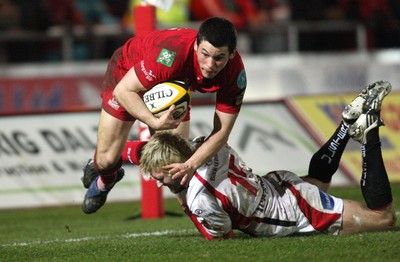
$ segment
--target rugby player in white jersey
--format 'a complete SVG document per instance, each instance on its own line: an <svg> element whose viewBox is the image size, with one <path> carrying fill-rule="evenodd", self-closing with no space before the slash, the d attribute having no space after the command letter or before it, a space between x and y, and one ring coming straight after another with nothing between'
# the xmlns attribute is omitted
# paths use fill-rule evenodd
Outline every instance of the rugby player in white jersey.
<svg viewBox="0 0 400 262"><path fill-rule="evenodd" d="M332 136L313 156L310 162L308 175L300 178L296 174L285 170L273 171L263 176L253 174L251 168L246 165L234 149L226 145L204 165L197 169L189 184L181 185L180 180L173 180L167 171L174 167L174 163L185 162L193 153L195 149L188 141L170 133L160 133L152 137L141 151L140 166L162 185L166 186L177 195L182 206L204 238L209 239L232 238L236 229L254 236L286 236L296 234L324 233L337 235L371 231L389 230L395 226L396 217L390 185L382 157L379 129L383 122L380 118L381 101L392 90L389 82L379 81L368 86L346 107L342 114L343 120ZM350 138L362 143L362 167L361 189L365 204L350 200L335 197L327 193L332 176L338 168L340 159Z"/></svg>

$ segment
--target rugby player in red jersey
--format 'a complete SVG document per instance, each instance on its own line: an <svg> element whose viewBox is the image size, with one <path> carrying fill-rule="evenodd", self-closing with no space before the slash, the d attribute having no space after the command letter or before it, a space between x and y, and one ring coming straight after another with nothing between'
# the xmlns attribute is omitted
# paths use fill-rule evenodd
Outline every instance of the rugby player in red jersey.
<svg viewBox="0 0 400 262"><path fill-rule="evenodd" d="M183 163L173 163L167 167L174 179L182 178L182 184L187 183L193 175L194 171L209 160L227 141L240 110L246 87L246 75L242 59L236 49L237 41L237 32L232 23L226 19L214 17L204 21L197 30L183 28L166 30L157 30L144 35L131 38L120 48L115 51L109 62L102 86L102 106L98 128L97 146L93 159L90 159L84 169L83 184L88 189L82 207L83 211L88 214L96 212L105 202L108 194L116 182L123 178L124 171L121 167L124 160L121 156L127 154L126 149L138 151L144 143L132 142L126 143L129 132L134 122L138 120L148 125L151 131L174 129L174 132L188 138L189 133L190 112L178 119L172 118L173 105L167 113L158 118L149 111L142 100L142 95L158 83L171 80L177 80L185 82L192 90L205 93L216 93L216 104L212 131L208 138L190 159Z"/></svg>

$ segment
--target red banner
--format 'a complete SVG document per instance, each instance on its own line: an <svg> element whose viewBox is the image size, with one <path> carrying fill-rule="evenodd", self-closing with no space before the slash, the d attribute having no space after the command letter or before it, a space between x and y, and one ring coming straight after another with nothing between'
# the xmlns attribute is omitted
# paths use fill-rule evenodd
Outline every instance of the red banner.
<svg viewBox="0 0 400 262"><path fill-rule="evenodd" d="M0 114L18 113L22 113L42 111L61 111L79 108L99 108L101 104L99 95L103 75L95 75L93 76L77 76L79 77L70 76L19 78L4 78L0 79Z"/></svg>

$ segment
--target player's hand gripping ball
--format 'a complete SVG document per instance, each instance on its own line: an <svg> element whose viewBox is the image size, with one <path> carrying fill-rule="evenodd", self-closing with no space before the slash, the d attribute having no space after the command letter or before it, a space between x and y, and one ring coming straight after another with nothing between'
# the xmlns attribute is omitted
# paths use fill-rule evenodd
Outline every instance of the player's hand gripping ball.
<svg viewBox="0 0 400 262"><path fill-rule="evenodd" d="M147 107L154 115L154 116L159 117L167 111L171 107L169 106L175 105L175 109L173 112L173 117L176 119L180 117L185 113L191 102L192 95L190 90L188 86L184 83L180 81L166 81L158 84L148 91L143 95L143 100Z"/></svg>

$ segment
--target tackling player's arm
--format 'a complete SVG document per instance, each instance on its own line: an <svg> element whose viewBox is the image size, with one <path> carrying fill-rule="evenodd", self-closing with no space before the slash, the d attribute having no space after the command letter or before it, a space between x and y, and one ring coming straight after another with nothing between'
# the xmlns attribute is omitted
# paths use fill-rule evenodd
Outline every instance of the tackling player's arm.
<svg viewBox="0 0 400 262"><path fill-rule="evenodd" d="M164 167L169 173L173 175L172 179L176 179L183 176L181 183L183 185L190 181L196 169L204 164L224 146L227 142L232 129L237 118L238 114L229 114L216 110L214 116L214 128L210 135L206 140L185 163L175 163Z"/></svg>
<svg viewBox="0 0 400 262"><path fill-rule="evenodd" d="M120 105L126 109L133 117L141 121L146 124L151 128L155 130L160 130L173 129L177 127L182 119L174 119L172 113L176 106L171 106L167 113L163 114L160 118L155 117L148 109L144 103L139 93L148 91L143 85L142 85L137 76L133 67L127 73L116 86L113 92L113 95Z"/></svg>
<svg viewBox="0 0 400 262"><path fill-rule="evenodd" d="M211 235L209 231L211 229L209 225L205 222L207 221L200 222L198 218L195 214L191 213L189 209L188 208L183 206L185 212L190 218L199 232L206 240L210 240L225 239L233 238L234 234L233 230L231 229L227 232L229 233L224 233L216 235L215 233L218 233L218 231L212 230L215 232Z"/></svg>
<svg viewBox="0 0 400 262"><path fill-rule="evenodd" d="M178 200L182 207L184 211L190 218L194 224L197 229L205 239L209 240L224 239L228 239L233 237L234 233L232 227L232 223L230 217L217 203L216 199L212 197L211 199L207 196L200 194L196 197L194 206L192 205L192 210L198 210L197 214L193 213L189 207L186 202L186 190L181 194L177 194Z"/></svg>

